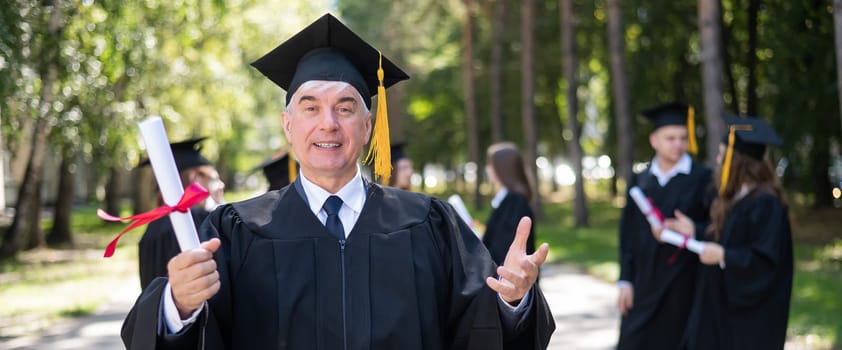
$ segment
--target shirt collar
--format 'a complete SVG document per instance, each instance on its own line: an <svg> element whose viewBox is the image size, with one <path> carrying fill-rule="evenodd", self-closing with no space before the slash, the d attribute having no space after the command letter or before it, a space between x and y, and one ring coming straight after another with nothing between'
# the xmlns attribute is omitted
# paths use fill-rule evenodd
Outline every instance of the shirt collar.
<svg viewBox="0 0 842 350"><path fill-rule="evenodd" d="M322 209L325 202L330 195L335 195L342 199L344 205L351 209L357 214L361 212L365 199L365 185L358 166L357 171L354 177L338 191L334 194L327 191L310 181L299 171L299 176L303 188L307 197L311 211L317 215Z"/></svg>
<svg viewBox="0 0 842 350"><path fill-rule="evenodd" d="M506 196L507 196L508 192L507 188L503 187L502 187L491 201L491 204L494 209L498 208L500 204Z"/></svg>
<svg viewBox="0 0 842 350"><path fill-rule="evenodd" d="M672 169L666 172L662 171L658 163L658 158L656 155L652 160L650 168L650 172L658 178L659 182L662 185L666 184L669 180L679 174L690 174L692 167L692 158L686 153L684 153Z"/></svg>

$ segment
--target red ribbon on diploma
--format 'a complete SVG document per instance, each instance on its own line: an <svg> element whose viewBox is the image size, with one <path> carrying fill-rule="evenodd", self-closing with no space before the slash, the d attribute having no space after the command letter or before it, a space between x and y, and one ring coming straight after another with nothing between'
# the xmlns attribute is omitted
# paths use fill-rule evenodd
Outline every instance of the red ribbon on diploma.
<svg viewBox="0 0 842 350"><path fill-rule="evenodd" d="M650 197L645 198L647 199L652 209L652 212L659 220L662 224L664 221L664 217L663 215Z"/></svg>
<svg viewBox="0 0 842 350"><path fill-rule="evenodd" d="M197 183L193 183L186 188L184 193L181 198L175 206L165 205L143 213L123 218L114 216L107 213L100 209L97 210L97 216L103 220L113 222L132 221L129 225L118 234L108 245L105 250L104 257L111 257L114 253L117 243L123 234L135 228L156 220L173 212L179 212L184 213L188 212L189 208L208 197L209 193L207 189Z"/></svg>
<svg viewBox="0 0 842 350"><path fill-rule="evenodd" d="M673 254L669 257L668 261L668 265L673 265L676 261L680 252L685 249L690 238L689 236L685 235L682 243Z"/></svg>

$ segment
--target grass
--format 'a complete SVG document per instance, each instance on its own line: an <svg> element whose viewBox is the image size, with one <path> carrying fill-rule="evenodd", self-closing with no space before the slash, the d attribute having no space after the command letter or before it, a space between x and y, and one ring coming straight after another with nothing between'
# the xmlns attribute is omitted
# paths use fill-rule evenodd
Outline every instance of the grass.
<svg viewBox="0 0 842 350"><path fill-rule="evenodd" d="M842 275L842 239L834 228L842 227L842 209L826 209L815 211L796 207L793 212L795 270L789 324L789 339L812 349L842 348ZM619 276L617 230L621 208L603 199L589 202L590 227L574 228L572 208L568 200L564 204L546 203L543 208L543 216L538 220L536 230L537 242L548 242L551 248L549 262L572 264L599 278L613 283ZM479 211L476 218L487 218L487 211Z"/></svg>

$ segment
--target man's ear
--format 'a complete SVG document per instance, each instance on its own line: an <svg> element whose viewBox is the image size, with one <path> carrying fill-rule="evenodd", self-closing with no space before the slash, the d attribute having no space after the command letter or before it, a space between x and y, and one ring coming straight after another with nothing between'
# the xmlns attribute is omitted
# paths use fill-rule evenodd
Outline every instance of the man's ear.
<svg viewBox="0 0 842 350"><path fill-rule="evenodd" d="M365 126L366 129L365 134L365 140L364 144L368 144L370 140L371 136L372 128L372 116L371 112L368 112L366 117Z"/></svg>
<svg viewBox="0 0 842 350"><path fill-rule="evenodd" d="M287 142L291 142L290 122L290 118L289 114L285 110L281 115L282 126Z"/></svg>

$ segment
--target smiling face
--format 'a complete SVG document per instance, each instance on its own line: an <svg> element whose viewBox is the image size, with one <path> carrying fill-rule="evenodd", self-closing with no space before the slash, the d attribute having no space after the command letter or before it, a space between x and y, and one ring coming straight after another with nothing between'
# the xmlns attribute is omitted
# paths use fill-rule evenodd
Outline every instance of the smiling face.
<svg viewBox="0 0 842 350"><path fill-rule="evenodd" d="M364 146L369 141L371 129L371 115L356 89L344 82L322 81L309 81L298 88L294 94L287 109L283 114L284 131L300 164L302 174L309 180L331 192L335 192L350 180L357 172L357 162Z"/></svg>

